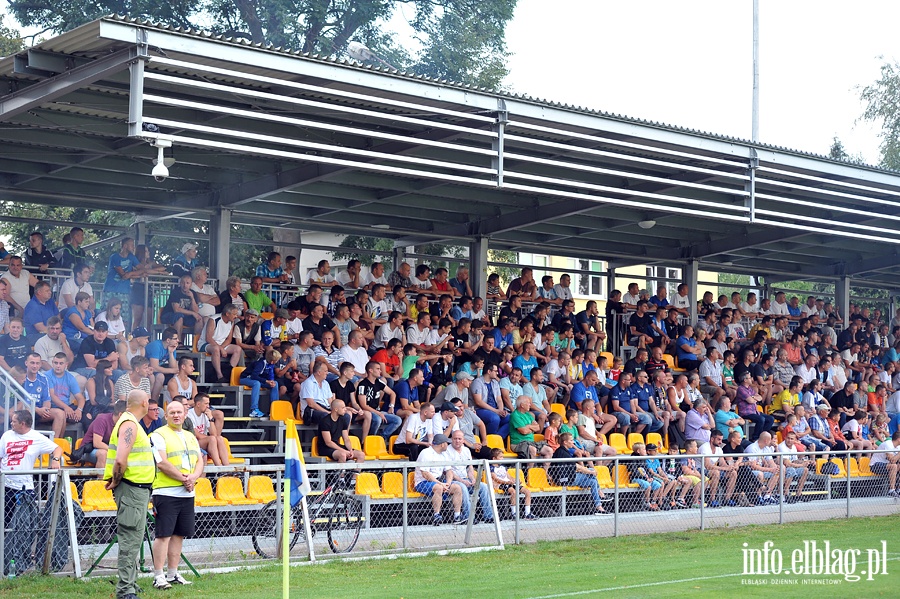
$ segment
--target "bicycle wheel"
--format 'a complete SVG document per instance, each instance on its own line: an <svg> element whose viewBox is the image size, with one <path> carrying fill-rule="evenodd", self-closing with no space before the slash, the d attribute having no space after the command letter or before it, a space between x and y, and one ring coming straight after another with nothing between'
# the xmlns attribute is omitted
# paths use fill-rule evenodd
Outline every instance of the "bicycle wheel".
<svg viewBox="0 0 900 599"><path fill-rule="evenodd" d="M278 500L273 500L267 504L257 513L252 540L253 547L257 554L264 558L275 558L278 554L278 549L282 524L279 518L280 513ZM290 550L294 548L298 541L304 534L304 529L301 512L293 509L289 519Z"/></svg>
<svg viewBox="0 0 900 599"><path fill-rule="evenodd" d="M362 505L358 499L343 494L335 498L335 502L331 512L328 524L327 535L330 548L335 553L343 553L350 552L354 547L358 539L363 520Z"/></svg>

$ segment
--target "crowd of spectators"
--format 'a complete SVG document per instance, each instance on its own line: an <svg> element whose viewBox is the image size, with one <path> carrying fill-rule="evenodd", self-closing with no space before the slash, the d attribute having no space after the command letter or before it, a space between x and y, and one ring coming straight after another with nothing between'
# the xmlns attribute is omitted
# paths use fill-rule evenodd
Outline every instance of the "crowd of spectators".
<svg viewBox="0 0 900 599"><path fill-rule="evenodd" d="M219 292L210 284L194 243L185 243L168 271L152 259L149 249L126 237L111 256L100 307L89 282L93 270L82 249L83 231L75 227L61 252L51 253L36 232L24 259L10 255L0 285L0 366L18 378L34 404L36 420L63 437L67 424L87 428L133 389L145 389L158 404L166 397L185 396L204 448L217 463L228 463L222 434L222 414L205 403L191 374L209 360L211 383L228 384L232 369L244 364L238 383L250 388L250 417L265 418L263 400L288 399L306 423L320 427L319 450L342 459L359 459L352 451L337 452L337 439L356 421L366 436L398 437L393 450L416 460L442 434L450 441L458 430L470 455L489 457L486 439L495 434L519 457L552 459L564 453L592 462L616 453L605 443L608 433L656 433L670 446L699 450L720 448L735 435L742 450L767 454L778 431L798 447L817 450L866 449L888 442L900 424L900 318L882 323L880 312L853 307L844 320L829 303L810 296L804 306L780 293L759 302L754 294L702 298L697 306L700 319L692 324L688 285L679 285L671 301L663 284L652 298L635 283L610 293L604 318L593 299L577 311L568 275L536 279L527 267L503 290L496 275L488 277L486 298L475 297L464 266L451 278L447 269L402 263L390 274L378 261L366 269L354 259L335 278L326 259L297 280L296 258L271 251L257 267L247 290L235 276L224 281ZM647 482L647 509L695 500L696 463L687 463L673 474L660 462L660 479L646 470L632 474ZM162 337L154 341L147 326L146 277L167 272L177 279L161 311ZM708 462L712 485L725 484L726 500L731 502L737 467L726 457ZM42 275L58 265L71 269L72 276L55 290ZM771 458L747 458L747 466L768 485ZM485 310L485 298L503 304L495 320ZM623 363L617 356L623 343L633 347L633 356ZM146 429L163 423L151 412ZM201 356L200 364L184 354L193 349ZM565 415L553 414L553 403L562 404ZM565 475L577 479L585 473L577 468Z"/></svg>

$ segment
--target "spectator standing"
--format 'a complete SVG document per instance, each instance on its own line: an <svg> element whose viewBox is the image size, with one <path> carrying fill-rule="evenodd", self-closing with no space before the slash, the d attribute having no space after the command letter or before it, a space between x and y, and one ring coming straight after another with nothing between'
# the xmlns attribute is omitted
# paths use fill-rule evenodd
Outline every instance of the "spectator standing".
<svg viewBox="0 0 900 599"><path fill-rule="evenodd" d="M107 276L104 287L104 298L108 304L109 299L118 299L122 305L121 314L125 324L126 330L131 330L132 313L131 308L131 279L141 277L140 262L134 253L135 243L133 238L127 237L122 240L120 251L110 255Z"/></svg>
<svg viewBox="0 0 900 599"><path fill-rule="evenodd" d="M171 266L171 274L176 277L180 278L186 275L190 276L194 268L200 266L199 261L197 257L198 253L198 248L196 244L188 242L181 247L181 253L173 262Z"/></svg>

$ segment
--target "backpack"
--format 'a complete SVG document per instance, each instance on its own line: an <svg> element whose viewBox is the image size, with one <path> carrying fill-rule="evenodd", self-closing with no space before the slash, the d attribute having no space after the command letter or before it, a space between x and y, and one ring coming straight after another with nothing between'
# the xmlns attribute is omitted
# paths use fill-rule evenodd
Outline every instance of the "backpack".
<svg viewBox="0 0 900 599"><path fill-rule="evenodd" d="M57 522L51 554L50 571L55 572L61 571L69 562L70 537L65 502L65 493L60 494L60 504L57 515ZM41 568L44 562L52 513L52 501L48 501L42 509L38 520L37 543L35 549L36 567ZM75 528L77 532L83 523L84 515L82 508L74 499L72 502L74 513ZM54 497L55 488L51 488L49 497Z"/></svg>

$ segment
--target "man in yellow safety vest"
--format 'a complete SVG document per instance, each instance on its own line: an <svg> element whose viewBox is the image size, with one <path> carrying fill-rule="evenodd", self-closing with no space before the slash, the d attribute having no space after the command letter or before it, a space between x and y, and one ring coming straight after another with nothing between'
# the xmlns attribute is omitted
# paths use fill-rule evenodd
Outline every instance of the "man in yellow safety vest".
<svg viewBox="0 0 900 599"><path fill-rule="evenodd" d="M138 423L148 413L150 396L145 391L133 390L127 395L127 408L114 427L110 438L104 475L107 490L112 490L117 505L118 569L117 599L137 599L138 588L136 581L138 568L137 559L144 535L151 489L156 473L150 440Z"/></svg>
<svg viewBox="0 0 900 599"><path fill-rule="evenodd" d="M169 589L173 584L184 585L193 584L181 576L177 570L184 538L193 536L195 529L194 496L194 485L203 474L206 458L202 454L197 440L193 433L182 429L187 409L180 401L172 400L166 408L166 419L167 425L156 430L150 435L158 470L153 485L153 502L156 515L156 538L153 544L154 580L153 587L159 589ZM163 574L163 564L168 562L168 571Z"/></svg>

